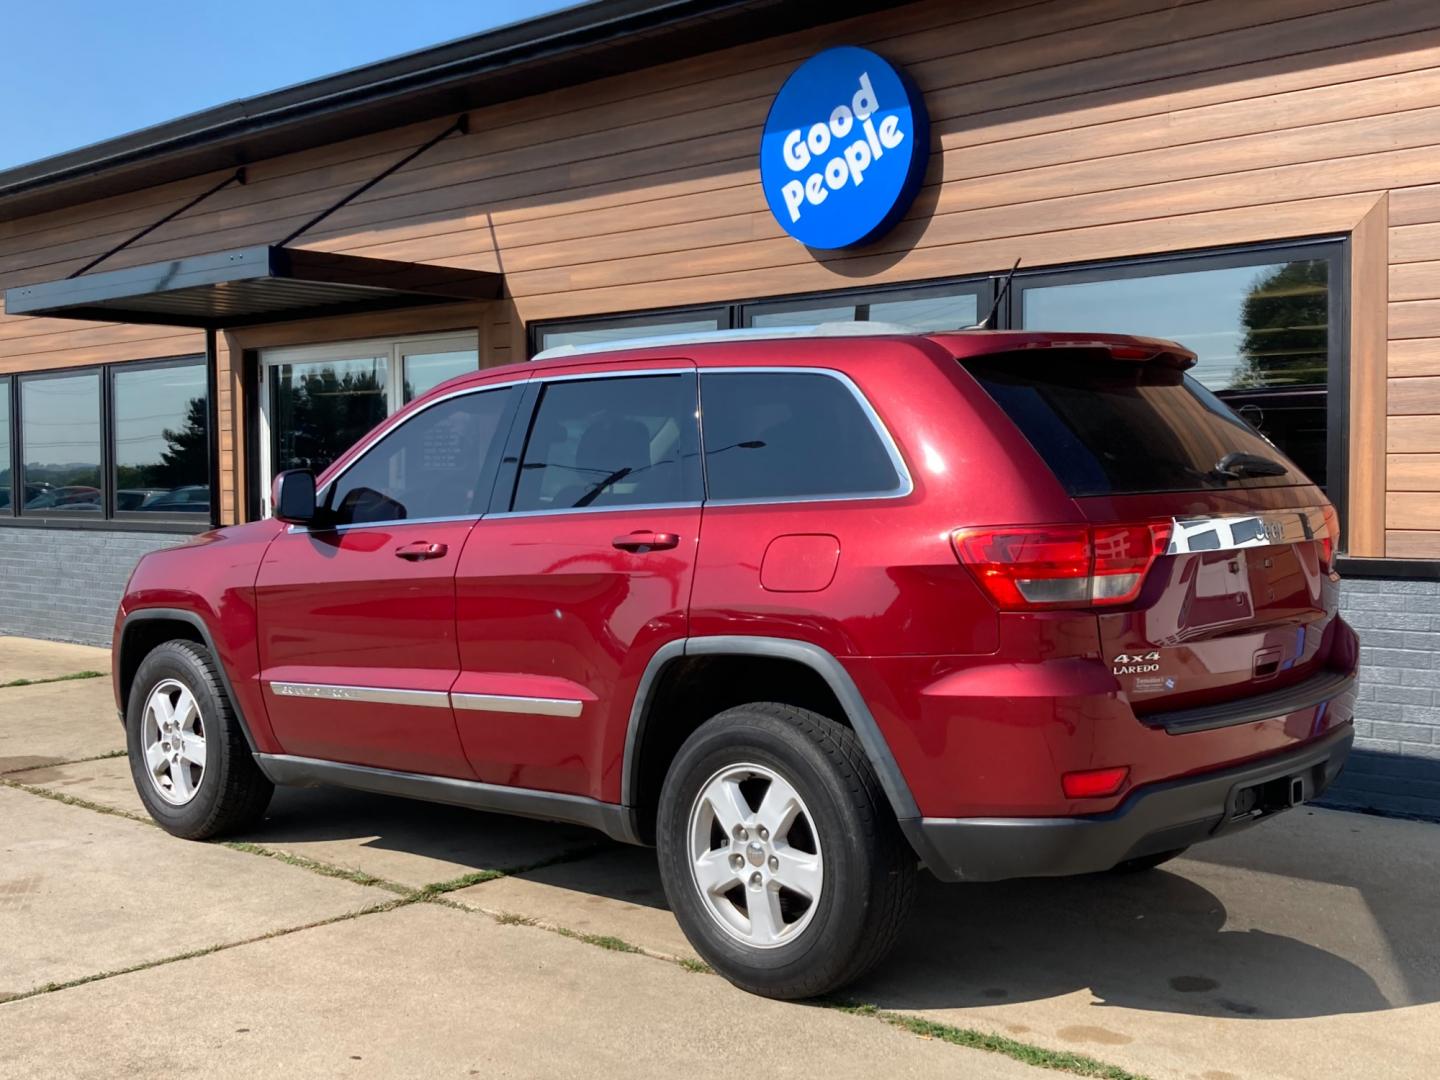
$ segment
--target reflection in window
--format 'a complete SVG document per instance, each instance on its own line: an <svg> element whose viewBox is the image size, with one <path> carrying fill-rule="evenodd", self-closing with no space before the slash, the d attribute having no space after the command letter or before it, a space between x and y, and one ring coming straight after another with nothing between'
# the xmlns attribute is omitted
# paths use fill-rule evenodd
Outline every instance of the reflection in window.
<svg viewBox="0 0 1440 1080"><path fill-rule="evenodd" d="M1327 385L1329 352L1329 260L1316 258L1068 283L1027 286L1022 291L1022 325L1027 329L1129 333L1174 339L1197 353L1198 361L1191 373L1290 456L1321 487L1326 483Z"/></svg>
<svg viewBox="0 0 1440 1080"><path fill-rule="evenodd" d="M524 452L513 510L520 511L575 509L699 501L693 451L689 451L695 420L694 383L680 375L668 375L554 382L546 385Z"/></svg>
<svg viewBox="0 0 1440 1080"><path fill-rule="evenodd" d="M720 329L720 321L714 317L701 317L677 320L606 326L567 330L561 329L542 332L541 350L567 345L581 346L640 338L698 333Z"/></svg>
<svg viewBox="0 0 1440 1080"><path fill-rule="evenodd" d="M113 377L113 402L115 511L120 512L138 511L148 513L208 514L211 505L208 477L209 442L207 377L203 363L180 366L131 370L117 369Z"/></svg>
<svg viewBox="0 0 1440 1080"><path fill-rule="evenodd" d="M275 473L292 468L308 468L318 472L325 468L387 415L386 389L389 357L373 357L356 359L279 364L271 367L269 415L272 427L272 469Z"/></svg>
<svg viewBox="0 0 1440 1080"><path fill-rule="evenodd" d="M101 471L100 375L94 372L83 374L24 378L20 379L21 429L21 451L26 489L23 510L28 512L101 514L102 510Z"/></svg>
<svg viewBox="0 0 1440 1080"><path fill-rule="evenodd" d="M479 481L490 455L498 453L498 442L503 436L499 429L510 391L506 388L457 396L427 408L391 431L343 473L328 496L328 504L336 513L336 525L469 516L480 512Z"/></svg>
<svg viewBox="0 0 1440 1080"><path fill-rule="evenodd" d="M10 419L10 401L11 385L9 379L0 379L0 510L8 511L12 507L13 469L11 458Z"/></svg>
<svg viewBox="0 0 1440 1080"><path fill-rule="evenodd" d="M435 353L416 353L403 355L404 402L407 403L423 395L441 383L456 376L476 371L479 367L478 350L458 350Z"/></svg>
<svg viewBox="0 0 1440 1080"><path fill-rule="evenodd" d="M884 294L875 298L860 296L843 303L834 302L818 306L783 302L758 305L747 313L747 324L753 327L775 327L808 326L832 322L863 321L892 323L923 331L960 329L971 326L978 320L978 294L972 289L962 292L940 295L906 295Z"/></svg>

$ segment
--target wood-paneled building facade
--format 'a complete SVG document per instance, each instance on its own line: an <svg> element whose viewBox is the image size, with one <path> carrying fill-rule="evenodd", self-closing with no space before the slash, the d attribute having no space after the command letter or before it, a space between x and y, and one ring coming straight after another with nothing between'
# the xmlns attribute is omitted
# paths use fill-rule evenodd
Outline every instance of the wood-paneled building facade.
<svg viewBox="0 0 1440 1080"><path fill-rule="evenodd" d="M261 299L228 323L211 294L204 327L129 319L113 304L96 319L0 314L0 580L0 629L96 638L95 623L67 621L68 584L84 593L76 613L120 587L44 561L107 544L174 542L173 533L263 514L269 474L286 464L315 464L414 393L459 368L523 360L543 345L673 329L868 318L940 328L984 314L1007 267L1023 260L998 318L1015 327L1131 330L1177 338L1201 353L1200 374L1325 482L1343 513L1347 573L1433 602L1440 565L1440 6L1426 0L1003 0L803 4L782 0L604 1L176 121L0 175L0 289L58 283L128 240L76 283L269 245L472 272L470 299L290 306ZM923 189L900 224L864 248L814 252L785 235L764 201L756 153L770 101L798 63L834 44L865 45L905 70L924 93L933 150ZM1396 671L1421 670L1431 625L1416 608ZM295 236L297 231L446 130L450 133ZM52 602L30 610L21 575ZM214 193L135 239L135 235L216 186Z"/></svg>

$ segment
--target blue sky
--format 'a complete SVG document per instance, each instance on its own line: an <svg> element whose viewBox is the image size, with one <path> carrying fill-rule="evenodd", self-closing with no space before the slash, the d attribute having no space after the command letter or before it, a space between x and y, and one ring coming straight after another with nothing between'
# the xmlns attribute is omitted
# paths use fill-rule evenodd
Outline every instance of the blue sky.
<svg viewBox="0 0 1440 1080"><path fill-rule="evenodd" d="M6 5L0 39L0 139L0 170L29 162L239 98L246 97L573 5L571 0L117 0L33 0Z"/></svg>

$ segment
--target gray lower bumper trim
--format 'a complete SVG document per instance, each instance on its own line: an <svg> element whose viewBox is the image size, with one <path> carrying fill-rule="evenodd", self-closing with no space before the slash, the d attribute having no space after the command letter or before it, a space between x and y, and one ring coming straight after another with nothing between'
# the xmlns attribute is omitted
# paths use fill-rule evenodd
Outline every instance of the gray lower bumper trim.
<svg viewBox="0 0 1440 1080"><path fill-rule="evenodd" d="M1236 809L1240 791L1290 777L1302 784L1305 801L1321 794L1339 773L1353 743L1353 725L1348 724L1294 750L1237 767L1141 788L1110 813L1070 818L926 818L902 824L921 858L939 879L949 881L990 881L1022 877L1075 875L1107 870L1128 859L1180 848L1254 824L1264 816L1247 815Z"/></svg>

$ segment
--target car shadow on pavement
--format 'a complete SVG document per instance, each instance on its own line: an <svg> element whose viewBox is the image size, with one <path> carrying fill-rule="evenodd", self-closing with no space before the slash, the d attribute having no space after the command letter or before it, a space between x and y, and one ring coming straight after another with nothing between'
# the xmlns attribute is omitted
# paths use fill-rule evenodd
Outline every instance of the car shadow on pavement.
<svg viewBox="0 0 1440 1080"><path fill-rule="evenodd" d="M1059 879L1031 879L988 884L945 885L922 872L916 907L891 958L846 994L886 1009L951 1009L1050 999L1087 989L1102 1006L1235 1018L1300 1018L1377 1011L1440 999L1440 945L1427 939L1426 918L1418 910L1398 924L1404 933L1383 935L1389 997L1368 971L1333 951L1285 933L1246 927L1254 912L1230 913L1219 897L1191 878L1183 861L1171 869ZM328 789L281 789L263 826L246 839L302 852L305 844L342 845L355 855L340 861L381 877L415 883L416 861L435 860L446 867L425 863L426 882L464 874L467 870L513 869L519 878L584 895L667 912L653 851L612 843L588 830L382 796ZM1293 911L1270 902L1261 921L1308 937L1314 898L1296 895ZM1291 882L1264 864L1249 868L1257 872L1247 896ZM1354 916L1349 910L1328 915L1332 929ZM1316 849L1307 863L1326 858Z"/></svg>

